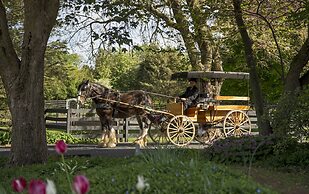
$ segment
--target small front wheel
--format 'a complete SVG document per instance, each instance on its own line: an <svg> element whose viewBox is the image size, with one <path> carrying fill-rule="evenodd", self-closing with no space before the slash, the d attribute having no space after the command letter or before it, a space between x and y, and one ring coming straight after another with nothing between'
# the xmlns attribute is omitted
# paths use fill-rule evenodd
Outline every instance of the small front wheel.
<svg viewBox="0 0 309 194"><path fill-rule="evenodd" d="M182 115L178 115L178 116L173 117L168 124L167 129L167 135L171 143L172 142L174 145L179 146L183 146L187 145L194 139L195 135L195 128L194 124L190 118L186 116Z"/></svg>
<svg viewBox="0 0 309 194"><path fill-rule="evenodd" d="M165 144L169 142L169 140L167 136L167 129L166 131L167 126L167 122L163 122L159 123L155 122L152 122L149 127L149 131L148 133L151 139L154 143L161 144Z"/></svg>

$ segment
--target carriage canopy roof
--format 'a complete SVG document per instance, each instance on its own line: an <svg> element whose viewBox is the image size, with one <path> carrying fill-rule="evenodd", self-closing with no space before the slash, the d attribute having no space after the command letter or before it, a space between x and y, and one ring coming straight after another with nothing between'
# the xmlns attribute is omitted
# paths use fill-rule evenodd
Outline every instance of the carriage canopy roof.
<svg viewBox="0 0 309 194"><path fill-rule="evenodd" d="M173 74L172 74L171 78L172 80L179 79L199 78L216 78L233 79L244 79L248 80L249 78L249 73L243 72L233 72L215 71L191 71L189 72L177 72Z"/></svg>

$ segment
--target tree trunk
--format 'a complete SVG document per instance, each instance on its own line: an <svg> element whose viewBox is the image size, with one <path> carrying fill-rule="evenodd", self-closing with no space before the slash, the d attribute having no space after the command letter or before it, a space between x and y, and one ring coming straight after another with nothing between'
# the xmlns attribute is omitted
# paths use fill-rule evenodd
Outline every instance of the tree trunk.
<svg viewBox="0 0 309 194"><path fill-rule="evenodd" d="M43 72L37 68L34 68L29 70L29 74L32 75L36 72L36 76L26 76L13 86L9 92L9 106L12 117L12 133L11 164L16 165L21 165L46 162L47 158L46 132L45 128L44 115L43 82ZM34 67L34 61L29 65Z"/></svg>
<svg viewBox="0 0 309 194"><path fill-rule="evenodd" d="M47 159L47 153L46 134L44 116L44 99L43 90L44 68L44 55L47 43L51 30L55 23L59 5L59 0L24 0L24 8L25 12L24 25L24 34L22 47L21 61L17 56L16 52L13 47L12 41L9 34L5 9L1 1L0 4L0 58L1 62L0 65L1 75L8 97L8 102L12 117L12 132L11 165L22 165L45 162Z"/></svg>
<svg viewBox="0 0 309 194"><path fill-rule="evenodd" d="M177 25L176 27L179 31L184 41L188 54L192 68L192 69L197 70L202 70L203 68L202 64L201 63L201 57L200 52L197 48L195 44L195 41L194 36L190 31L189 22L186 16L182 10L182 8L178 1L171 1L171 6Z"/></svg>
<svg viewBox="0 0 309 194"><path fill-rule="evenodd" d="M194 37L195 41L197 44L200 51L200 56L201 60L202 68L201 70L206 71L210 71L212 68L212 40L211 42L212 36L209 27L205 21L206 21L206 17L205 10L204 10L202 2L199 0L188 0L186 1L190 11L192 22L193 20L195 36Z"/></svg>
<svg viewBox="0 0 309 194"><path fill-rule="evenodd" d="M273 133L270 123L268 119L266 119L264 109L264 103L262 93L259 82L259 78L256 69L257 64L254 55L252 47L252 42L248 34L242 15L241 4L241 0L233 0L234 11L235 15L236 23L237 25L243 41L245 49L245 56L248 67L249 65L250 73L250 83L253 94L253 99L258 121L258 125L260 129L260 134L263 135L268 135L272 133Z"/></svg>
<svg viewBox="0 0 309 194"><path fill-rule="evenodd" d="M308 64L309 58L309 39L308 37L297 54L293 59L290 65L290 68L286 77L285 86L285 92L288 93L293 93L295 90L300 89L301 84L304 85L305 83L306 73L300 80L300 75L302 72L304 67Z"/></svg>

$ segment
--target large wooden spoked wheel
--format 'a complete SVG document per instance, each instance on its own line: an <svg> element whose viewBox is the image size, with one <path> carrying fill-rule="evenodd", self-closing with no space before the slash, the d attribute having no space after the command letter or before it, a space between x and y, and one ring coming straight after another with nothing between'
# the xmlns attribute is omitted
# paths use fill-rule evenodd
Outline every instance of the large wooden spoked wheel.
<svg viewBox="0 0 309 194"><path fill-rule="evenodd" d="M245 112L238 110L229 111L225 118L224 121L223 125L224 133L226 137L231 136L239 137L245 135L249 135L251 132L251 122L249 117Z"/></svg>
<svg viewBox="0 0 309 194"><path fill-rule="evenodd" d="M195 135L195 128L194 124L190 118L186 116L182 115L178 115L178 116L173 117L168 124L167 129L167 135L171 143L172 143L177 146L183 146L187 145L194 139Z"/></svg>
<svg viewBox="0 0 309 194"><path fill-rule="evenodd" d="M169 140L167 136L167 126L168 122L165 121L160 123L154 122L152 122L149 127L149 133L148 131L149 136L154 143L161 144L165 144L169 142Z"/></svg>

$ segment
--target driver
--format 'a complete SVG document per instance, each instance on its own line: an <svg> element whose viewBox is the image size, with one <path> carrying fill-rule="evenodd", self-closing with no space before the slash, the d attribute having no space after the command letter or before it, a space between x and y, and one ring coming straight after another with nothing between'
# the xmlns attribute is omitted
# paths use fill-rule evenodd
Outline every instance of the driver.
<svg viewBox="0 0 309 194"><path fill-rule="evenodd" d="M195 78L191 78L187 81L189 81L189 86L187 87L185 92L179 96L180 100L182 101L184 106L184 110L188 109L190 107L195 104L198 97L199 93L198 89L196 85L197 83L197 79Z"/></svg>

